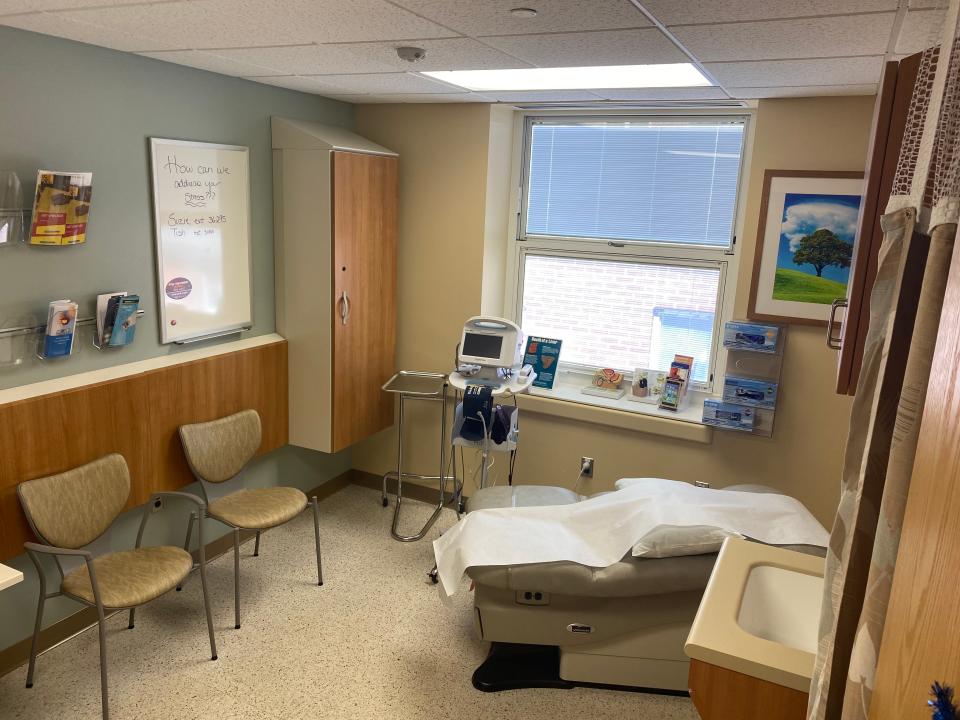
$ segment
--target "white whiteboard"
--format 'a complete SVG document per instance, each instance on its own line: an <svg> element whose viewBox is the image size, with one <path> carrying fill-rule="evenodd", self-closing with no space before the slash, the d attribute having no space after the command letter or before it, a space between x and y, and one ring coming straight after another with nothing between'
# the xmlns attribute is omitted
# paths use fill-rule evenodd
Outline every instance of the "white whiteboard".
<svg viewBox="0 0 960 720"><path fill-rule="evenodd" d="M249 185L249 152L247 147L151 138L151 150L159 289L161 343L185 342L212 335L234 332L252 326Z"/></svg>

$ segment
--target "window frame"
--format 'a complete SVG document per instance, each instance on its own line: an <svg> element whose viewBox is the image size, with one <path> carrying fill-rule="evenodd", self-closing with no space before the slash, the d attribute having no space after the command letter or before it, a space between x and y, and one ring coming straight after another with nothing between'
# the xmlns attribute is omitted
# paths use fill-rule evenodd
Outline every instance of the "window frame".
<svg viewBox="0 0 960 720"><path fill-rule="evenodd" d="M752 109L742 108L731 109L706 108L694 110L570 110L518 112L514 131L514 149L507 259L507 280L503 305L508 316L522 327L522 311L525 262L528 255L546 255L589 259L720 268L710 371L707 382L692 384L692 390L714 395L722 384L726 354L720 340L722 325L732 317L739 271L739 239L742 235L754 129ZM660 120L665 122L742 123L744 128L730 245L726 246L655 241L525 234L532 129L535 123L568 124L575 122L632 120ZM561 357L557 375L593 372L597 367L564 362ZM634 368L625 368L629 376Z"/></svg>

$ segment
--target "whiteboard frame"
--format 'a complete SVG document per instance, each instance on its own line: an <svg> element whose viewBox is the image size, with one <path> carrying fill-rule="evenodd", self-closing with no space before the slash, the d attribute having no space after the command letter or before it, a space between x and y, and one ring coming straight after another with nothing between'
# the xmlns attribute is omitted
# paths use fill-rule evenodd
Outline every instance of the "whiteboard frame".
<svg viewBox="0 0 960 720"><path fill-rule="evenodd" d="M158 315L161 333L161 344L184 344L252 329L253 325L253 254L251 236L250 154L248 146L179 140L166 138L150 137L150 159L153 202L155 242L157 266L156 270L158 286ZM248 259L248 321L210 329L206 331L173 339L168 337L168 327L165 310L163 268L163 252L156 159L156 148L158 144L207 149L243 152L246 165L246 211L244 217Z"/></svg>

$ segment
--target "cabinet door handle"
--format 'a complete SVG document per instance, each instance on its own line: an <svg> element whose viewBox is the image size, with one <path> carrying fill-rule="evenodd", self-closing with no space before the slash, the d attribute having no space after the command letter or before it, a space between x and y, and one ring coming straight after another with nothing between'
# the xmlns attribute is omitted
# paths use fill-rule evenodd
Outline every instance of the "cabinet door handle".
<svg viewBox="0 0 960 720"><path fill-rule="evenodd" d="M340 300L340 312L342 324L346 326L350 313L350 301L345 289L342 293Z"/></svg>
<svg viewBox="0 0 960 720"><path fill-rule="evenodd" d="M827 345L830 349L837 350L842 350L842 336L834 338L833 331L833 327L836 321L836 314L838 309L848 307L848 301L844 298L833 300L827 328Z"/></svg>

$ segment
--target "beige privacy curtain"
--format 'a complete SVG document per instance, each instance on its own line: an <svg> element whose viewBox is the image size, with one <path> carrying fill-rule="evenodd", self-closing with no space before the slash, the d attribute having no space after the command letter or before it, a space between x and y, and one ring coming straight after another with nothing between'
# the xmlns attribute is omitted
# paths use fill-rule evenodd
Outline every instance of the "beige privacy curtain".
<svg viewBox="0 0 960 720"><path fill-rule="evenodd" d="M914 459L960 207L960 45L956 40L957 2L952 2L947 15L941 58L935 48L924 53L911 106L893 190L882 224L884 232L876 283L872 293L867 344L853 409L844 466L841 501L828 552L818 654L811 689L808 716L811 720L867 720L875 674Z"/></svg>

